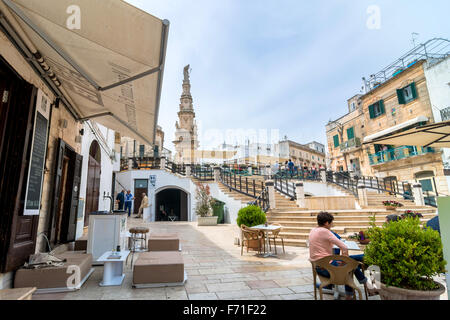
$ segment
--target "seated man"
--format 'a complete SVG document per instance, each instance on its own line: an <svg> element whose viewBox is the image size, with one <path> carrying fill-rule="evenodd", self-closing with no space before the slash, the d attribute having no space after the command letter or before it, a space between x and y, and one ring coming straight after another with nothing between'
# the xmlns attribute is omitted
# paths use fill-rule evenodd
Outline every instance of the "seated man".
<svg viewBox="0 0 450 320"><path fill-rule="evenodd" d="M341 249L344 256L348 256L348 247L330 231L334 217L330 214L326 212L322 212L317 216L318 226L312 230L309 236L310 261L316 261L328 256L333 255L333 245L337 246ZM371 283L367 281L367 279L359 266L354 272L357 279L362 284L368 289L369 293L374 294L374 289ZM317 273L324 277L329 278L330 274L327 270L317 267L316 269ZM347 295L347 299L352 299L354 291L351 287L346 286L345 289ZM331 263L337 267L340 264L336 261Z"/></svg>

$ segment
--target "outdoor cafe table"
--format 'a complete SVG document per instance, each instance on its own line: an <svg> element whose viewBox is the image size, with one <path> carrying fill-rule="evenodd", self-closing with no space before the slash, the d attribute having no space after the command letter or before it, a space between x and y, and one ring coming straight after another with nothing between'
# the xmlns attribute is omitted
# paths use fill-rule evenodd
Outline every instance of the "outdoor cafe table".
<svg viewBox="0 0 450 320"><path fill-rule="evenodd" d="M272 232L281 229L281 226L269 225L268 226L264 225L260 225L252 227L250 229L263 231L265 233L266 247L267 253L266 251L263 257L265 258L270 257L276 257L277 255L269 251L269 232Z"/></svg>
<svg viewBox="0 0 450 320"><path fill-rule="evenodd" d="M361 251L361 249L355 241L342 240L347 247L350 252L352 250L357 251ZM334 249L338 249L340 248L335 245L333 247Z"/></svg>

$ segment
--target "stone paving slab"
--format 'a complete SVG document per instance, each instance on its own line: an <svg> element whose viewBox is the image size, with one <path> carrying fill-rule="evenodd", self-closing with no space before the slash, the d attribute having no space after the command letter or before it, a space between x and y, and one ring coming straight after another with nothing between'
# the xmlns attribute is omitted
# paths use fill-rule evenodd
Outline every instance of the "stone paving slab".
<svg viewBox="0 0 450 320"><path fill-rule="evenodd" d="M114 287L99 287L103 274L103 266L95 266L95 271L79 291L71 293L40 295L34 295L32 299L41 300L189 300L210 300L225 299L235 300L314 300L314 295L311 266L308 260L309 252L307 248L292 247L286 246L286 254L280 253L277 258L263 258L252 252L242 254L239 246L234 245L234 238L239 236L239 229L233 225L220 225L216 227L198 227L196 223L178 222L143 223L139 219L128 219L128 227L143 226L148 227L151 233L164 234L164 233L177 234L180 239L188 279L184 286L168 288L132 289L132 271L129 264L124 268L125 278L122 286ZM324 294L324 299L332 300L333 296ZM380 297L371 297L372 301Z"/></svg>

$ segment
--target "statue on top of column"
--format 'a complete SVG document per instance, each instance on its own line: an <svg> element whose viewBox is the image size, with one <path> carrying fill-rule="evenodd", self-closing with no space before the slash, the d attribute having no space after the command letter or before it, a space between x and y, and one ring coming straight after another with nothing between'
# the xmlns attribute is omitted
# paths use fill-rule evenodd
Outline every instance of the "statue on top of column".
<svg viewBox="0 0 450 320"><path fill-rule="evenodd" d="M189 73L190 65L187 65L184 69L184 81L189 81Z"/></svg>

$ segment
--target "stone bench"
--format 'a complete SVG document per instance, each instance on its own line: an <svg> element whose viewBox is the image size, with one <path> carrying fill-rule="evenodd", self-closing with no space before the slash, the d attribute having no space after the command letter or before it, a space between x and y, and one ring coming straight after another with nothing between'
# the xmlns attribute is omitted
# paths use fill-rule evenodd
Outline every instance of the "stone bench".
<svg viewBox="0 0 450 320"><path fill-rule="evenodd" d="M35 293L49 293L73 291L79 290L84 283L94 271L92 267L92 256L93 255L73 252L65 252L54 256L62 260L66 259L67 260L62 267L52 267L37 269L20 269L16 272L14 280L14 288L20 288L35 287L38 289ZM70 269L71 273L67 273L70 266L75 266L79 268L80 272L80 283L77 284L73 282L68 285L72 286L69 288L67 283L70 277L74 275L74 271Z"/></svg>
<svg viewBox="0 0 450 320"><path fill-rule="evenodd" d="M140 253L138 258L134 265L133 272L133 288L139 288L166 287L183 285L187 279L187 276L184 269L184 263L182 253L178 251L159 251L155 252L146 252Z"/></svg>

